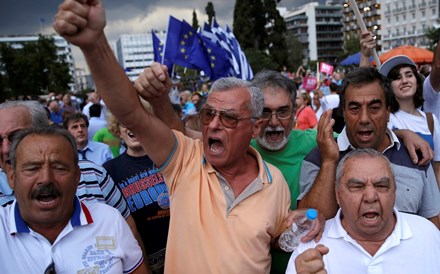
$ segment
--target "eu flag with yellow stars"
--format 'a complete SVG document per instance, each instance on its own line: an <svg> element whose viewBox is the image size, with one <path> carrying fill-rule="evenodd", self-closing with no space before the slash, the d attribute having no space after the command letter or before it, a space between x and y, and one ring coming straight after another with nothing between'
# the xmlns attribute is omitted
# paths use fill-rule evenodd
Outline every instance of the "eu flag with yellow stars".
<svg viewBox="0 0 440 274"><path fill-rule="evenodd" d="M172 16L170 16L167 34L164 56L165 60L169 60L175 64L181 66L194 69L198 67L190 62L190 53L196 37L196 31L189 25L185 24Z"/></svg>
<svg viewBox="0 0 440 274"><path fill-rule="evenodd" d="M198 35L202 42L205 49L206 54L208 57L208 59L211 70L210 79L213 81L220 78L230 76L231 65L229 61L228 54L220 45L212 41L198 33Z"/></svg>
<svg viewBox="0 0 440 274"><path fill-rule="evenodd" d="M159 38L154 31L153 29L151 32L152 33L153 49L154 57L154 61L162 64L166 65L170 71L171 71L173 64L171 61L172 60L166 59L164 61L163 54L164 44Z"/></svg>

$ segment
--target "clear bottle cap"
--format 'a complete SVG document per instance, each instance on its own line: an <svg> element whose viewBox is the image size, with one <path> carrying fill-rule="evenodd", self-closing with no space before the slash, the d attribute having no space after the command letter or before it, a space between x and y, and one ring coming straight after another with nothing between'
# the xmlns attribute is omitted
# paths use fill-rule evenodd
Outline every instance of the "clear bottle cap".
<svg viewBox="0 0 440 274"><path fill-rule="evenodd" d="M315 220L317 217L318 213L316 209L310 208L306 211L306 217L311 220Z"/></svg>

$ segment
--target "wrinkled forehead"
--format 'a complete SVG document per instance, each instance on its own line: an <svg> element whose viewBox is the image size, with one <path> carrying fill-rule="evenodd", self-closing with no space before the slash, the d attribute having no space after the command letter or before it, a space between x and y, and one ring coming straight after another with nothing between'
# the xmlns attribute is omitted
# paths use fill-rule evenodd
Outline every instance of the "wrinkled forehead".
<svg viewBox="0 0 440 274"><path fill-rule="evenodd" d="M20 107L11 108L7 109L0 109L0 135L6 135L10 133L19 129L29 128L31 125L31 119L29 114L25 107L20 106Z"/></svg>

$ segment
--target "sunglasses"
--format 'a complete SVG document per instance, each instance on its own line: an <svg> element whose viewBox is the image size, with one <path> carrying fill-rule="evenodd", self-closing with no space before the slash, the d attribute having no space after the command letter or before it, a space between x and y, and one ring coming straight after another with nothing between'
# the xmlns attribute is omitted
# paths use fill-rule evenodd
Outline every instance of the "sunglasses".
<svg viewBox="0 0 440 274"><path fill-rule="evenodd" d="M202 123L202 124L207 125L216 117L214 116L219 116L220 121L222 125L226 128L230 128L231 129L236 128L238 124L241 120L256 119L258 118L254 117L240 117L236 114L232 112L228 111L218 111L212 108L203 108L199 111L200 119Z"/></svg>

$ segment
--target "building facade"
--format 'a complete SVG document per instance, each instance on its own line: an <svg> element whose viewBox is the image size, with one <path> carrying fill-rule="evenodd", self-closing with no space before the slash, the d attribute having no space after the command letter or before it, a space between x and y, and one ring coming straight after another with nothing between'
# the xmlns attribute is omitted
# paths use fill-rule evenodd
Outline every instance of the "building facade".
<svg viewBox="0 0 440 274"><path fill-rule="evenodd" d="M340 53L343 47L343 39L342 6L338 4L334 5L330 3L322 5L317 2L312 2L282 14L286 23L287 30L295 36L299 40L303 47L303 54L305 57L304 64L308 61L320 61L335 64Z"/></svg>
<svg viewBox="0 0 440 274"><path fill-rule="evenodd" d="M120 36L116 42L114 50L118 61L120 65L125 71L130 80L134 81L142 71L154 61L154 57L152 37L151 32L144 34L125 34ZM160 40L164 42L166 36L166 32L162 31L156 33Z"/></svg>
<svg viewBox="0 0 440 274"><path fill-rule="evenodd" d="M398 46L405 45L413 45L418 47L427 48L430 46L430 41L425 35L427 29L432 27L439 28L440 26L438 23L439 17L439 0L382 0L382 7L381 11L382 21L382 50L386 51Z"/></svg>

